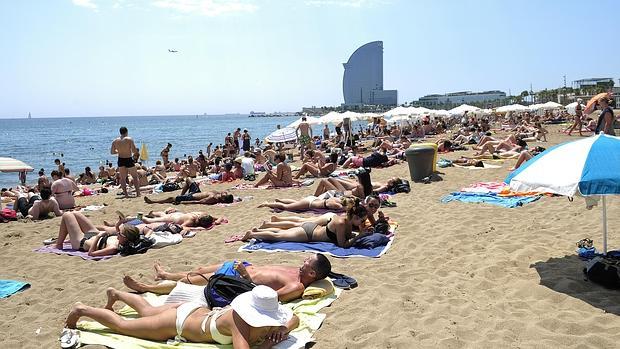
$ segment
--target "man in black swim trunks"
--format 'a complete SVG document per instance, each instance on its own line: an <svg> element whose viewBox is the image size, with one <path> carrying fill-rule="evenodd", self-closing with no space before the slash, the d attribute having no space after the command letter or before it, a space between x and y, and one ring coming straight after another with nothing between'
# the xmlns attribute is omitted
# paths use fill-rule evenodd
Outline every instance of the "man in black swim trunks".
<svg viewBox="0 0 620 349"><path fill-rule="evenodd" d="M116 138L112 143L111 150L111 154L118 154L118 169L120 177L120 183L123 193L126 198L129 197L127 191L127 178L128 172L131 174L136 192L136 196L140 196L140 188L138 172L135 166L134 167L133 155L139 153L132 138L128 136L128 131L126 127L120 127L120 137Z"/></svg>

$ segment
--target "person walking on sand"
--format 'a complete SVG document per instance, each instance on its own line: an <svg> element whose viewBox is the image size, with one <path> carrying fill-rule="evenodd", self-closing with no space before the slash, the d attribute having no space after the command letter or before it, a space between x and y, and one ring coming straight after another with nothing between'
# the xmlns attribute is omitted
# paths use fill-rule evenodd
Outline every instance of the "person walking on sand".
<svg viewBox="0 0 620 349"><path fill-rule="evenodd" d="M303 162L305 150L310 149L312 138L312 129L307 122L307 118L303 115L302 122L297 126L296 131L297 139L300 145L300 149L301 159Z"/></svg>
<svg viewBox="0 0 620 349"><path fill-rule="evenodd" d="M172 144L171 143L167 143L167 144L163 149L160 154L162 158L164 166L166 166L167 167L169 163L169 152L172 146Z"/></svg>
<svg viewBox="0 0 620 349"><path fill-rule="evenodd" d="M129 172L134 180L133 182L136 192L136 196L140 196L140 186L138 178L139 178L132 155L139 153L132 138L128 136L128 131L126 127L121 127L119 131L121 135L112 142L110 153L119 155L117 164L120 177L120 183L124 196L128 199L127 184L127 176Z"/></svg>

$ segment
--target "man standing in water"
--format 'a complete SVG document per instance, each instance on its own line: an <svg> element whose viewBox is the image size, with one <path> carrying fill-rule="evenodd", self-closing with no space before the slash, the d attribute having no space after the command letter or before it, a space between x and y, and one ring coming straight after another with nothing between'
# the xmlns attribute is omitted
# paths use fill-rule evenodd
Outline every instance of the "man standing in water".
<svg viewBox="0 0 620 349"><path fill-rule="evenodd" d="M132 176L136 192L136 196L140 196L140 190L139 177L132 156L133 155L139 153L132 138L128 137L128 131L126 127L120 127L120 137L115 139L112 143L111 150L111 154L118 154L118 169L120 177L120 183L123 193L126 198L129 197L127 191L127 175L129 171Z"/></svg>
<svg viewBox="0 0 620 349"><path fill-rule="evenodd" d="M300 147L301 159L303 162L304 154L307 149L311 149L312 135L312 129L307 122L307 118L303 115L301 123L297 126L296 133Z"/></svg>

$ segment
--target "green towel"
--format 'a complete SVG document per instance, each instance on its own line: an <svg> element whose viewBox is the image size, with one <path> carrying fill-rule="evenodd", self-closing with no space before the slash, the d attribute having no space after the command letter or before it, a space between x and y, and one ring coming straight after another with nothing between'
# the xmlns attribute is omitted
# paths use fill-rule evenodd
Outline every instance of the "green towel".
<svg viewBox="0 0 620 349"><path fill-rule="evenodd" d="M156 349L191 349L195 348L206 349L217 349L232 348L232 345L223 345L196 343L180 343L176 345L170 345L165 342L159 342L141 339L114 333L108 328L95 321L82 321L77 325L80 330L80 339L82 344L90 344L101 345L117 349L133 348ZM288 339L273 348L304 348L305 344L314 341L313 334L321 325L326 316L317 312L329 305L338 298L343 290L337 288L334 293L326 297L310 300L299 300L283 304L291 309L300 319L300 326L290 333ZM158 296L147 292L144 297L153 305L162 305L167 296ZM127 318L135 318L138 314L131 308L125 305L118 313Z"/></svg>

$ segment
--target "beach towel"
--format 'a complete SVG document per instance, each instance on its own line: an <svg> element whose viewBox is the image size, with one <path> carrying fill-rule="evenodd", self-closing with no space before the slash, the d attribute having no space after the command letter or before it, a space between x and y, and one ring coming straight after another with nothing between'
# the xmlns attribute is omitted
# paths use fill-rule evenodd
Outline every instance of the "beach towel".
<svg viewBox="0 0 620 349"><path fill-rule="evenodd" d="M119 349L132 348L157 349L225 349L232 348L232 345L223 345L196 343L180 343L176 345L170 345L165 342L158 342L117 334L99 323L92 321L83 321L77 324L80 331L80 339L82 344L101 345L111 348ZM272 348L285 349L304 348L306 344L315 341L313 335L324 321L326 315L318 312L322 309L330 305L338 298L343 290L335 289L334 293L322 298L307 300L299 300L283 304L294 312L300 319L300 325L289 334L289 338ZM152 305L163 305L167 296L157 296L148 292L145 297ZM131 308L126 306L118 312L123 316L129 318L135 318L138 314Z"/></svg>
<svg viewBox="0 0 620 349"><path fill-rule="evenodd" d="M331 280L325 279L315 281L305 288L304 293L303 291L302 299L315 299L325 297L330 295L336 291L333 284Z"/></svg>
<svg viewBox="0 0 620 349"><path fill-rule="evenodd" d="M88 255L88 252L84 252L77 250L72 249L72 247L70 243L65 242L62 250L58 249L53 245L44 246L36 249L33 251L40 253L49 253L63 255L78 256L85 260L94 260L96 261L109 259L116 256L120 256L120 254L111 255L105 256L99 256L97 257Z"/></svg>
<svg viewBox="0 0 620 349"><path fill-rule="evenodd" d="M30 284L25 282L10 280L0 280L0 298L6 298L18 292L26 289L30 287Z"/></svg>
<svg viewBox="0 0 620 349"><path fill-rule="evenodd" d="M102 209L106 207L105 205L87 205L89 206L82 207L79 211L79 212L90 211L97 211Z"/></svg>
<svg viewBox="0 0 620 349"><path fill-rule="evenodd" d="M478 182L474 183L467 187L461 188L461 192L485 193L499 193L504 190L508 186L504 183L498 182Z"/></svg>
<svg viewBox="0 0 620 349"><path fill-rule="evenodd" d="M312 185L315 181L312 179L308 179L301 183L295 183L291 186L287 187L275 187L271 185L263 185L255 188L253 184L241 183L234 186L230 189L243 190L256 190L279 189L298 188Z"/></svg>
<svg viewBox="0 0 620 349"><path fill-rule="evenodd" d="M446 203L453 201L457 201L475 203L487 203L508 208L513 208L522 206L525 204L537 201L543 195L525 196L514 196L510 197L500 196L496 193L485 193L463 192L455 192L445 196L441 200L441 202Z"/></svg>
<svg viewBox="0 0 620 349"><path fill-rule="evenodd" d="M359 257L378 258L389 250L394 240L394 235L397 225L393 224L390 228L391 235L388 235L389 240L385 245L379 246L369 249L353 247L347 248L340 247L330 242L300 242L278 241L252 241L240 247L238 251L252 252L257 251L270 252L280 252L284 251L293 252L319 252L336 257L345 258Z"/></svg>
<svg viewBox="0 0 620 349"><path fill-rule="evenodd" d="M460 168L464 168L473 170L490 169L494 169L503 167L500 165L488 164L490 163L483 162L484 167L470 166L465 166L458 164L453 164L454 167Z"/></svg>

